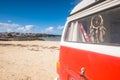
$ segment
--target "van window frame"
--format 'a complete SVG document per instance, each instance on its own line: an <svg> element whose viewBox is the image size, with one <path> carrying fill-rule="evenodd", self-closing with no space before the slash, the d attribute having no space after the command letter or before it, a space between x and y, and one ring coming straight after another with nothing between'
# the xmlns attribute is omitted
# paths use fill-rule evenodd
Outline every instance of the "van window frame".
<svg viewBox="0 0 120 80"><path fill-rule="evenodd" d="M101 13L105 13L111 10L111 11L117 8L120 8L119 6L114 6L114 7L104 10L98 12L90 15L85 16L75 20L68 22L68 23L65 30L64 37L64 41L67 42L77 43L81 43L90 44L85 42L72 41L66 41L66 36L67 32L68 24L70 25L70 23L78 21L81 19L81 20L87 17ZM104 45L116 46L120 46L120 41L118 45L118 42L117 44L113 43L99 43L101 44L93 43L89 43L91 44Z"/></svg>

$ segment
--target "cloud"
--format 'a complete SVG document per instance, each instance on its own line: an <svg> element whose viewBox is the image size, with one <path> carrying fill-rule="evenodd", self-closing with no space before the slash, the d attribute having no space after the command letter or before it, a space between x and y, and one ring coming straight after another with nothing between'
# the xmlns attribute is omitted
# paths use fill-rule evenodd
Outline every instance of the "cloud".
<svg viewBox="0 0 120 80"><path fill-rule="evenodd" d="M57 29L59 30L63 30L64 26L58 26Z"/></svg>
<svg viewBox="0 0 120 80"><path fill-rule="evenodd" d="M26 29L23 27L18 27L17 30L20 31L24 31Z"/></svg>
<svg viewBox="0 0 120 80"><path fill-rule="evenodd" d="M1 23L0 21L0 31L5 32L11 32L15 30L15 28L19 27L20 25L19 24L11 23Z"/></svg>
<svg viewBox="0 0 120 80"><path fill-rule="evenodd" d="M24 32L24 33L28 32L26 33L31 32L38 32L52 34L61 34L62 31L64 26L58 25L60 26L56 27L50 26L46 28L34 25L24 25L18 24L11 22L7 21L9 22L5 23L0 22L0 32Z"/></svg>
<svg viewBox="0 0 120 80"><path fill-rule="evenodd" d="M0 23L0 28L9 28L16 27L20 26L20 25L12 23Z"/></svg>
<svg viewBox="0 0 120 80"><path fill-rule="evenodd" d="M59 25L58 27L54 27L52 26L48 27L41 31L42 33L55 34L61 34L64 27L65 26L61 26Z"/></svg>
<svg viewBox="0 0 120 80"><path fill-rule="evenodd" d="M27 31L32 30L34 26L35 25L26 25L25 28Z"/></svg>
<svg viewBox="0 0 120 80"><path fill-rule="evenodd" d="M12 30L8 28L7 31L8 32L12 32Z"/></svg>
<svg viewBox="0 0 120 80"><path fill-rule="evenodd" d="M27 30L27 32L32 30L35 26L36 25L27 25L23 26L19 24L11 23L12 22L8 20L9 23L4 23L0 22L0 32L19 32L17 31L22 32L26 32Z"/></svg>
<svg viewBox="0 0 120 80"><path fill-rule="evenodd" d="M17 30L23 32L32 30L34 27L34 25L27 25L23 27L18 27Z"/></svg>
<svg viewBox="0 0 120 80"><path fill-rule="evenodd" d="M49 27L45 29L45 32L53 32L54 28L55 27Z"/></svg>

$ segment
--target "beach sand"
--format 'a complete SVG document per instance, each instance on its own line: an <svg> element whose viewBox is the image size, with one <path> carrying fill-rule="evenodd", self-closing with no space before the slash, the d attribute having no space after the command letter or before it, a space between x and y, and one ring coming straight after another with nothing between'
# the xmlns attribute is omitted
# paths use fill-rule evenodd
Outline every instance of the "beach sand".
<svg viewBox="0 0 120 80"><path fill-rule="evenodd" d="M58 60L59 52L60 42L54 41L0 41L0 80L54 80L54 78L58 76L56 70L56 61Z"/></svg>

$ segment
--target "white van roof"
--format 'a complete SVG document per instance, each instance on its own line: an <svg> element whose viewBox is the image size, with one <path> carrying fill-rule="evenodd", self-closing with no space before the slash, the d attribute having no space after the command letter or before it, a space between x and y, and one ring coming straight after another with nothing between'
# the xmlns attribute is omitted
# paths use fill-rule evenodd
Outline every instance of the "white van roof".
<svg viewBox="0 0 120 80"><path fill-rule="evenodd" d="M100 1L98 0L83 0L75 7L74 7L70 14L72 14L88 6L96 2L96 1Z"/></svg>
<svg viewBox="0 0 120 80"><path fill-rule="evenodd" d="M67 19L68 22L71 21L84 17L88 15L89 15L102 11L106 9L108 9L115 6L120 5L120 0L83 0L76 6L75 7L71 12Z"/></svg>

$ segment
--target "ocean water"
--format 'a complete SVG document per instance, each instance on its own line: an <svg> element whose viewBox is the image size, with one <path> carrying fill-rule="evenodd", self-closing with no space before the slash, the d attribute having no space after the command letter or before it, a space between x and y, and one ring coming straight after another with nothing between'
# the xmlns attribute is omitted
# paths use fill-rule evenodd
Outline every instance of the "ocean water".
<svg viewBox="0 0 120 80"><path fill-rule="evenodd" d="M39 37L39 38L44 40L47 41L60 41L61 39L61 37Z"/></svg>

